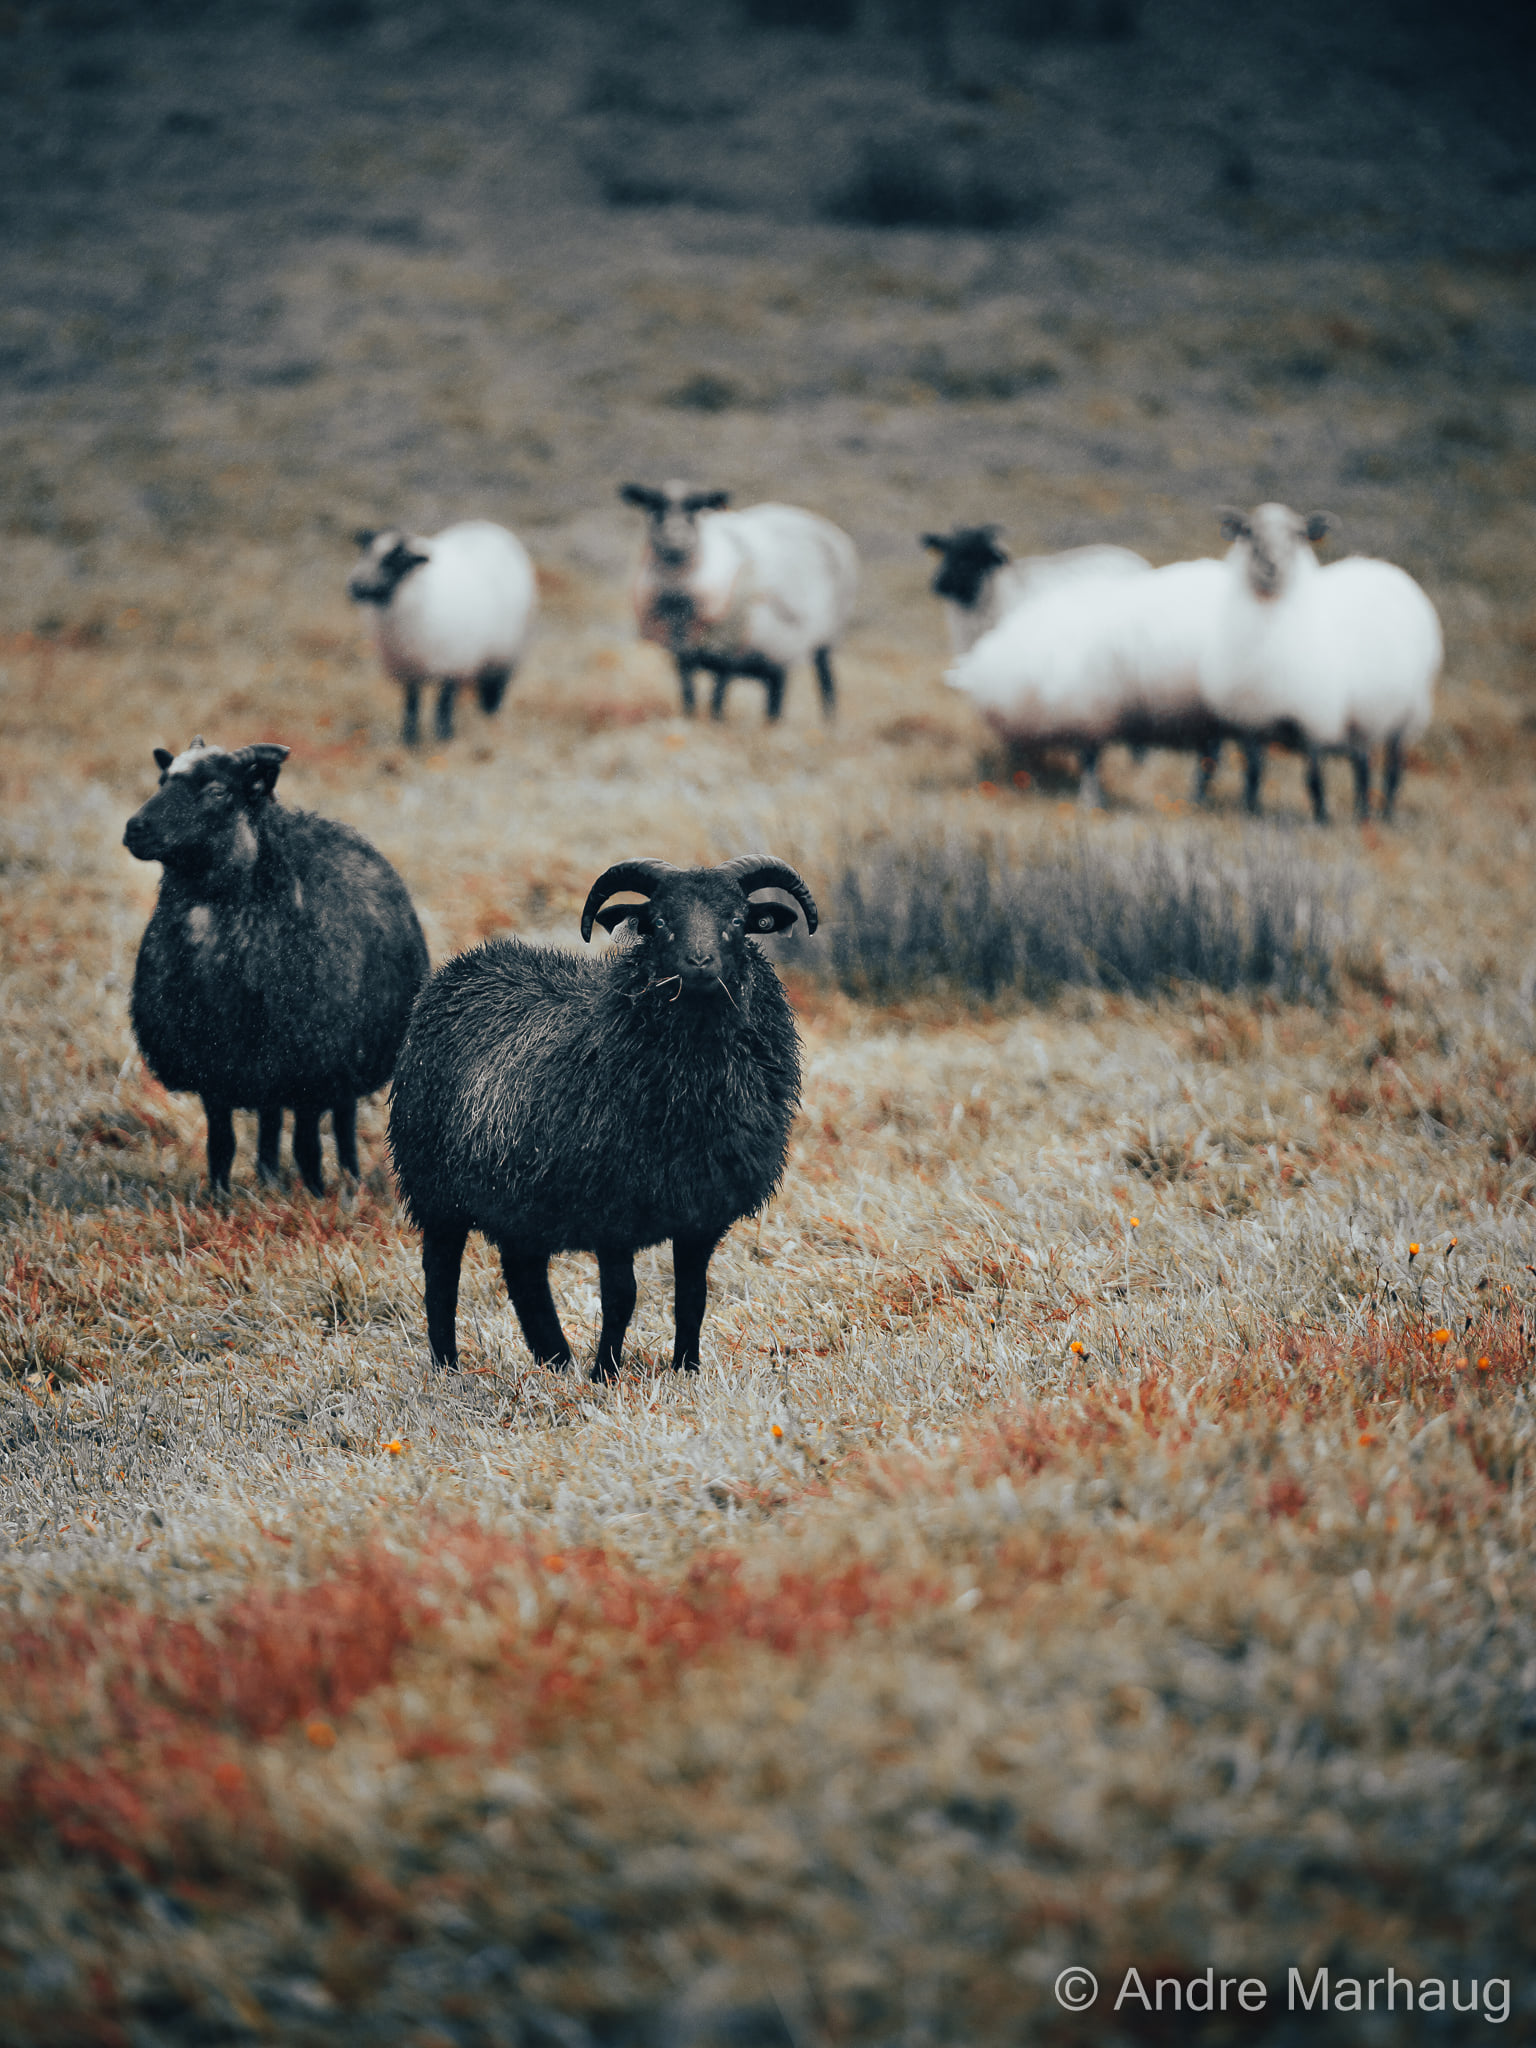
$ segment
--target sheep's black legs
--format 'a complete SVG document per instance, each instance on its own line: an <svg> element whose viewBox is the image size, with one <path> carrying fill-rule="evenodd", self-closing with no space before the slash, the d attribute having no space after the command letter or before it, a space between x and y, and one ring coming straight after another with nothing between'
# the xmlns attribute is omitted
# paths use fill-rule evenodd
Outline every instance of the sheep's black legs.
<svg viewBox="0 0 1536 2048"><path fill-rule="evenodd" d="M1196 807L1203 807L1208 800L1210 785L1218 765L1218 759L1216 753L1204 753L1197 756L1194 780L1190 799Z"/></svg>
<svg viewBox="0 0 1536 2048"><path fill-rule="evenodd" d="M716 1240L678 1237L674 1241L675 1319L675 1338L672 1364L674 1370L698 1371L700 1334L707 1296L707 1271Z"/></svg>
<svg viewBox="0 0 1536 2048"><path fill-rule="evenodd" d="M1321 755L1315 751L1309 751L1306 781L1313 808L1314 821L1322 825L1328 822Z"/></svg>
<svg viewBox="0 0 1536 2048"><path fill-rule="evenodd" d="M1368 821L1370 814L1370 758L1367 748L1351 748L1351 760L1354 772L1355 790L1355 814L1358 822Z"/></svg>
<svg viewBox="0 0 1536 2048"><path fill-rule="evenodd" d="M723 718L727 689L732 679L733 671L727 667L716 670L711 697L710 712L712 719L719 720Z"/></svg>
<svg viewBox="0 0 1536 2048"><path fill-rule="evenodd" d="M767 699L766 714L770 722L777 722L782 714L786 680L786 672L783 667L765 663L763 680L766 686Z"/></svg>
<svg viewBox="0 0 1536 2048"><path fill-rule="evenodd" d="M1382 776L1382 816L1389 821L1393 815L1403 768L1403 747L1400 735L1393 734L1387 741L1384 756Z"/></svg>
<svg viewBox="0 0 1536 2048"><path fill-rule="evenodd" d="M207 1123L207 1160L210 1189L216 1193L227 1193L230 1185L230 1173L236 1150L236 1142L232 1119L232 1110L230 1104L213 1101L205 1096L203 1102Z"/></svg>
<svg viewBox="0 0 1536 2048"><path fill-rule="evenodd" d="M360 1177L356 1135L356 1098L344 1097L332 1105L333 1132L339 1169L355 1179Z"/></svg>
<svg viewBox="0 0 1536 2048"><path fill-rule="evenodd" d="M258 1138L257 1171L258 1181L264 1184L275 1184L280 1176L280 1151L283 1117L282 1105L264 1105L258 1111Z"/></svg>
<svg viewBox="0 0 1536 2048"><path fill-rule="evenodd" d="M1245 769L1244 792L1244 804L1246 812L1252 816L1259 816L1261 809L1261 790L1267 754L1266 742L1261 741L1243 742Z"/></svg>
<svg viewBox="0 0 1536 2048"><path fill-rule="evenodd" d="M629 1251L602 1251L598 1252L602 1322L594 1375L595 1379L606 1380L617 1376L627 1327L635 1307L637 1292L633 1268L633 1256Z"/></svg>
<svg viewBox="0 0 1536 2048"><path fill-rule="evenodd" d="M835 681L830 660L830 651L826 646L815 650L813 659L820 692L823 714L828 718L834 717L836 708L836 694Z"/></svg>
<svg viewBox="0 0 1536 2048"><path fill-rule="evenodd" d="M438 740L444 742L452 740L454 732L454 708L458 685L457 680L449 679L440 684L435 715L435 735Z"/></svg>
<svg viewBox="0 0 1536 2048"><path fill-rule="evenodd" d="M1101 808L1106 806L1098 774L1099 746L1095 744L1082 747L1080 751L1080 771L1079 800L1085 805Z"/></svg>
<svg viewBox="0 0 1536 2048"><path fill-rule="evenodd" d="M468 1224L425 1225L422 1238L422 1258L429 1343L434 1363L449 1369L457 1367L456 1312L461 1262L468 1234Z"/></svg>
<svg viewBox="0 0 1536 2048"><path fill-rule="evenodd" d="M321 1166L320 1109L296 1107L294 1111L293 1136L292 1141L294 1161L309 1192L318 1197L325 1193Z"/></svg>
<svg viewBox="0 0 1536 2048"><path fill-rule="evenodd" d="M494 667L482 670L477 679L477 694L482 711L487 715L495 713L500 707L511 673L510 668Z"/></svg>
<svg viewBox="0 0 1536 2048"><path fill-rule="evenodd" d="M401 737L404 744L413 747L419 743L420 731L420 685L414 681L404 684L404 711Z"/></svg>
<svg viewBox="0 0 1536 2048"><path fill-rule="evenodd" d="M691 718L695 715L696 707L693 665L678 658L677 667L680 686L682 710L685 715Z"/></svg>
<svg viewBox="0 0 1536 2048"><path fill-rule="evenodd" d="M564 1366L570 1363L572 1354L558 1319L549 1284L547 1255L520 1253L505 1243L500 1247L503 1272L509 1295L530 1352L539 1363Z"/></svg>

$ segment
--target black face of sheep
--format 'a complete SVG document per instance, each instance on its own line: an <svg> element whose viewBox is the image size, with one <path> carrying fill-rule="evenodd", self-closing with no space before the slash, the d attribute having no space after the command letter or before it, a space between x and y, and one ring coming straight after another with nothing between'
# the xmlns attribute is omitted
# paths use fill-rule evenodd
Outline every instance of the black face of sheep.
<svg viewBox="0 0 1536 2048"><path fill-rule="evenodd" d="M365 558L348 580L348 595L355 602L385 606L389 604L399 586L412 571L426 563L429 557L410 546L398 531L363 529L355 535L356 544L365 552Z"/></svg>
<svg viewBox="0 0 1536 2048"><path fill-rule="evenodd" d="M178 757L157 747L160 789L128 822L123 841L135 858L161 861L164 871L156 908L139 948L131 1001L132 1028L147 1064L166 1088L199 1092L207 1114L209 1179L215 1191L227 1190L235 1149L232 1109L255 1109L259 1113L258 1176L276 1179L284 1108L294 1110L293 1155L308 1188L321 1194L319 1118L330 1109L341 1168L357 1176L356 1100L387 1081L428 961L419 925L401 880L378 852L347 826L279 806L272 792L288 748L265 742L226 753L199 740Z"/></svg>
<svg viewBox="0 0 1536 2048"><path fill-rule="evenodd" d="M696 1370L710 1255L731 1224L765 1205L780 1181L799 1092L799 1045L784 989L753 937L792 928L796 910L751 896L770 887L792 894L814 931L817 908L802 878L783 862L751 855L716 869L681 870L656 860L623 861L595 882L582 912L581 932L630 926L628 941L594 960L504 939L450 961L421 993L395 1073L389 1136L401 1191L422 1232L428 1335L435 1361L455 1365L457 1286L464 1247L471 1227L498 1245L509 1295L534 1358L561 1365L572 1357L549 1291L549 1256L575 1249L597 1253L603 1312L595 1376L614 1376L635 1300L634 1252L670 1238L677 1286L673 1367ZM641 895L642 903L609 903L620 891Z"/></svg>
<svg viewBox="0 0 1536 2048"><path fill-rule="evenodd" d="M727 509L730 493L719 489L696 490L677 480L660 489L635 483L620 485L618 494L621 501L642 510L647 516L648 539L658 565L668 569L682 569L692 562L698 539L697 518L701 512Z"/></svg>
<svg viewBox="0 0 1536 2048"><path fill-rule="evenodd" d="M927 533L921 536L921 545L943 557L931 587L935 595L966 608L974 605L987 579L996 569L1007 565L1010 558L999 542L1000 528L992 524L971 528L959 528L950 534Z"/></svg>

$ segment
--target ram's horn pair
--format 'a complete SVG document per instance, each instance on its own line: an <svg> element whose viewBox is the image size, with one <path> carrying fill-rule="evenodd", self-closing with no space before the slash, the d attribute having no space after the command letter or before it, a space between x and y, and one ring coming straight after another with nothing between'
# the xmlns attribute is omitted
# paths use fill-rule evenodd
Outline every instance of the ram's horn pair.
<svg viewBox="0 0 1536 2048"><path fill-rule="evenodd" d="M620 862L607 869L591 887L581 915L581 934L590 943L595 915L613 894L629 890L649 898L664 879L681 871L673 863L643 858ZM795 897L805 915L807 930L814 933L819 918L814 898L801 876L786 862L764 855L744 855L722 865L719 872L737 883L746 897L759 888L780 888Z"/></svg>

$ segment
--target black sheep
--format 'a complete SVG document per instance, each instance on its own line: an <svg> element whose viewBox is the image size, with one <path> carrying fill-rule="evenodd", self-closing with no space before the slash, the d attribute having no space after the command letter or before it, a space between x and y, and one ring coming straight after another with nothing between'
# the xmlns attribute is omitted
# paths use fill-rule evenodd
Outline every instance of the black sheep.
<svg viewBox="0 0 1536 2048"><path fill-rule="evenodd" d="M773 967L748 935L788 930L797 913L783 904L750 902L751 891L773 886L795 895L813 932L817 907L800 875L780 860L749 855L714 869L680 870L660 860L630 860L609 868L591 888L581 918L582 936L632 920L635 939L596 959L502 939L449 961L421 993L395 1070L389 1131L398 1184L421 1232L428 1333L435 1362L456 1365L456 1305L462 1253L471 1227L498 1246L509 1295L534 1358L563 1366L572 1355L555 1310L546 1269L551 1254L578 1249L597 1253L603 1314L595 1377L614 1377L635 1301L634 1252L671 1239L676 1291L673 1367L697 1371L710 1254L731 1224L765 1205L779 1184L799 1094L799 1044L789 1004ZM600 908L617 891L642 892L648 902Z"/></svg>
<svg viewBox="0 0 1536 2048"><path fill-rule="evenodd" d="M199 1092L206 1111L208 1171L213 1190L227 1190L235 1148L232 1109L258 1110L258 1177L268 1182L277 1176L284 1107L294 1109L293 1157L310 1192L322 1194L319 1118L330 1108L339 1166L357 1176L356 1100L387 1082L429 962L422 932L404 885L384 857L351 827L276 803L272 793L288 748L266 742L227 752L197 740L178 757L156 747L160 789L128 822L123 842L134 857L164 864L157 905L139 948L131 1002L132 1029L148 1066L166 1088Z"/></svg>

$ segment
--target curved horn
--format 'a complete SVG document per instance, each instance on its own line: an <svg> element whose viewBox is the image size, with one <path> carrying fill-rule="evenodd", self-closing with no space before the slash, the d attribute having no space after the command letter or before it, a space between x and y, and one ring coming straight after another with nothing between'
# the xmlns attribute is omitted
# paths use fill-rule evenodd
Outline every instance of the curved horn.
<svg viewBox="0 0 1536 2048"><path fill-rule="evenodd" d="M590 942L595 914L611 895L629 889L650 898L664 878L678 872L674 865L661 860L641 858L620 862L606 869L590 888L581 916L581 933L584 941Z"/></svg>
<svg viewBox="0 0 1536 2048"><path fill-rule="evenodd" d="M818 923L817 906L809 888L797 871L786 862L769 856L745 855L726 863L721 871L739 884L745 895L758 888L775 887L793 895L804 912L808 932L814 933Z"/></svg>

